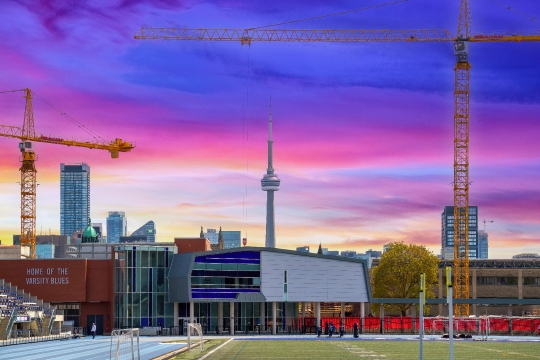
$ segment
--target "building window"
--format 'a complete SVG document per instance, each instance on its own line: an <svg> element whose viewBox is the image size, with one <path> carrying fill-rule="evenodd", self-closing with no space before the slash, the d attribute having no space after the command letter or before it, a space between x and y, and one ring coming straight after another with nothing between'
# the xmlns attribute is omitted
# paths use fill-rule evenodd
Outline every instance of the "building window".
<svg viewBox="0 0 540 360"><path fill-rule="evenodd" d="M518 285L518 278L516 277L478 277L477 280L477 285Z"/></svg>
<svg viewBox="0 0 540 360"><path fill-rule="evenodd" d="M172 261L175 251L169 251L169 247L150 246L141 245L137 246L115 246L115 306L115 328L125 328L149 326L156 326L160 323L165 327L174 326L174 304L167 301L168 285L168 266Z"/></svg>
<svg viewBox="0 0 540 360"><path fill-rule="evenodd" d="M196 256L191 273L191 290L193 298L218 299L234 299L240 293L256 293L260 292L260 252L241 251L222 254L215 254L203 256Z"/></svg>
<svg viewBox="0 0 540 360"><path fill-rule="evenodd" d="M523 277L523 285L536 286L540 286L540 278L538 277Z"/></svg>

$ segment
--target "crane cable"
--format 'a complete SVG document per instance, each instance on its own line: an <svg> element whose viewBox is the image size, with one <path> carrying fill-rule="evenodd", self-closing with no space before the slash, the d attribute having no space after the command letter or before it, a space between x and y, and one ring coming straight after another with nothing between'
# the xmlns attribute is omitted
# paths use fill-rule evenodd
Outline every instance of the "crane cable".
<svg viewBox="0 0 540 360"><path fill-rule="evenodd" d="M535 16L531 16L531 15L512 7L504 4L496 0L489 0L492 2L503 7L508 10L516 13L532 21L538 22L538 20Z"/></svg>
<svg viewBox="0 0 540 360"><path fill-rule="evenodd" d="M24 89L19 89L17 90L13 90L1 91L0 94L7 93L17 92L21 91L21 92L26 90Z"/></svg>
<svg viewBox="0 0 540 360"><path fill-rule="evenodd" d="M32 90L30 90L33 95L58 112L72 122L78 127L97 140L101 140L102 142L107 143L107 141L97 133L91 130L55 106ZM12 90L0 91L0 94L17 92L21 91L25 91L27 89L20 89L16 90Z"/></svg>
<svg viewBox="0 0 540 360"><path fill-rule="evenodd" d="M295 23L323 18L329 17L346 14L354 12L362 11L381 7L398 4L399 3L407 2L409 0L400 0L382 4L359 8L345 11L336 13L317 16L303 19L295 20L279 23L267 25L256 27L245 29L247 31L276 26Z"/></svg>
<svg viewBox="0 0 540 360"><path fill-rule="evenodd" d="M249 159L245 148L246 146L246 141L249 141L249 131L246 127L246 113L249 109L249 83L251 78L250 61L250 53L248 48L247 56L247 60L248 64L247 69L247 81L246 92L245 96L243 100L243 117L242 121L243 135L243 155L246 160L246 182L248 181L247 179L249 176ZM245 205L248 195L247 182L245 186L245 191L243 194L243 216L244 228L247 220L248 215L248 211ZM247 236L247 229L246 231L246 238Z"/></svg>
<svg viewBox="0 0 540 360"><path fill-rule="evenodd" d="M107 141L97 133L94 131L88 128L58 108L42 97L35 92L31 90L32 94L39 99L52 108L58 112L63 116L72 122L78 127L97 140L100 140L106 143Z"/></svg>

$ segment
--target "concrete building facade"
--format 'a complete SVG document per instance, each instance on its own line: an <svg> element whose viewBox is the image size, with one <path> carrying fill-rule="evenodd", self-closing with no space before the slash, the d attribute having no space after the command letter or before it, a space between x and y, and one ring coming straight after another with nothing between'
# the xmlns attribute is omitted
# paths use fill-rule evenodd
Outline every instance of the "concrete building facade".
<svg viewBox="0 0 540 360"><path fill-rule="evenodd" d="M491 299L495 298L510 299L540 299L540 262L533 259L477 259L469 261L470 281L470 298L475 299ZM471 305L470 309L471 315L483 315L487 311L489 315L509 315L520 316L526 313L530 313L540 306L526 305L500 306L491 305L485 308L479 305ZM453 261L444 260L439 263L439 285L435 293L438 298L446 298L446 275L445 270L446 266L453 266ZM433 315L447 315L447 307L438 304L438 311L434 309Z"/></svg>

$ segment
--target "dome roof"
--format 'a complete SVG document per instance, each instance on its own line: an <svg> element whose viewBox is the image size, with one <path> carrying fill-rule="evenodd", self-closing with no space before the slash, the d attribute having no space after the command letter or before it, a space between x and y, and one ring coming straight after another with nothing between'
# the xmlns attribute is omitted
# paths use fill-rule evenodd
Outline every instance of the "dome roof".
<svg viewBox="0 0 540 360"><path fill-rule="evenodd" d="M97 233L94 228L90 225L84 230L82 237L90 237L94 238L97 237Z"/></svg>
<svg viewBox="0 0 540 360"><path fill-rule="evenodd" d="M83 243L90 242L97 242L98 235L94 228L92 227L90 218L89 220L88 218L88 222L87 226L82 235L82 241Z"/></svg>

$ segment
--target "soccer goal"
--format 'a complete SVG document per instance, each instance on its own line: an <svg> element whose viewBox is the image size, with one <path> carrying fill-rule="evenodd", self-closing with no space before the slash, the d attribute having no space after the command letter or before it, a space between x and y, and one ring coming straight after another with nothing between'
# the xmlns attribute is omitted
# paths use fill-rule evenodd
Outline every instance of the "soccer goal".
<svg viewBox="0 0 540 360"><path fill-rule="evenodd" d="M188 323L188 336L187 340L188 344L188 350L191 350L191 337L193 332L193 336L197 336L199 341L200 350L202 353L203 349L203 333L201 324L197 323Z"/></svg>
<svg viewBox="0 0 540 360"><path fill-rule="evenodd" d="M110 355L110 359L119 360L136 360L134 359L140 360L139 332L139 329L135 328L129 329L113 330L111 334Z"/></svg>
<svg viewBox="0 0 540 360"><path fill-rule="evenodd" d="M487 317L473 317L469 318L455 317L453 319L453 333L455 336L464 335L479 336L481 340L486 340L489 334L490 327L489 318ZM425 318L425 325L426 333L431 332L432 335L441 334L447 334L449 331L449 320L446 316L445 318Z"/></svg>

